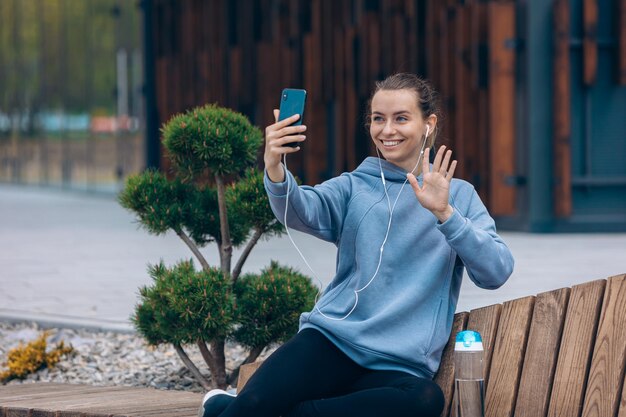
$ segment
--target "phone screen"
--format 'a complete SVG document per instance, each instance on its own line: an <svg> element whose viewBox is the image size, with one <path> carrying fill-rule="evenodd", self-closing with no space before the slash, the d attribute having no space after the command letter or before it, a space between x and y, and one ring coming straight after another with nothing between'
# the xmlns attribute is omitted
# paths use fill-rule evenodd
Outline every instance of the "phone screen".
<svg viewBox="0 0 626 417"><path fill-rule="evenodd" d="M279 113L279 121L287 118L295 114L300 114L300 118L291 125L301 125L303 121L307 90L286 88L282 90ZM299 142L293 142L283 145L288 146L295 147L299 146Z"/></svg>

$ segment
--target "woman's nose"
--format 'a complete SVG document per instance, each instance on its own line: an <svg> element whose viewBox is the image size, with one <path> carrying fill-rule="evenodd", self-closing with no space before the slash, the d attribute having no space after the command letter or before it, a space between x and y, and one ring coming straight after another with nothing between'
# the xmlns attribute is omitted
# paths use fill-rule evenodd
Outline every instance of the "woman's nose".
<svg viewBox="0 0 626 417"><path fill-rule="evenodd" d="M383 133L388 135L391 134L395 133L395 129L392 122L386 122L383 128Z"/></svg>

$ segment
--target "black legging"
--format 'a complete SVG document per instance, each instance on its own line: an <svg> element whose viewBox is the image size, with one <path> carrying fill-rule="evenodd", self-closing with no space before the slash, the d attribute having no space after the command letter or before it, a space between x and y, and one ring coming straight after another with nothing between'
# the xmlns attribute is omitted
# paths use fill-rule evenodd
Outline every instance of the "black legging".
<svg viewBox="0 0 626 417"><path fill-rule="evenodd" d="M417 377L401 371L391 371L369 370L355 363L317 330L304 329L272 354L254 374L241 392L219 417L344 417L348 416L369 417L438 417L443 409L444 400L442 390L431 380Z"/></svg>

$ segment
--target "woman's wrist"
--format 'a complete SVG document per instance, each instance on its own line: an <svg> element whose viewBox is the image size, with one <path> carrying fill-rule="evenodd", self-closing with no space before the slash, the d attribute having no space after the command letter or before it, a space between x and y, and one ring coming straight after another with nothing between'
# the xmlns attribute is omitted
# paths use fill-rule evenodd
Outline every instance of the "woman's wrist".
<svg viewBox="0 0 626 417"><path fill-rule="evenodd" d="M445 209L441 211L437 211L433 210L432 213L436 216L439 221L439 222L443 223L451 217L454 211L453 207L452 207L449 203Z"/></svg>
<svg viewBox="0 0 626 417"><path fill-rule="evenodd" d="M280 183L284 182L285 178L285 173L283 167L281 163L277 165L266 166L266 171L269 178L272 182L276 183Z"/></svg>

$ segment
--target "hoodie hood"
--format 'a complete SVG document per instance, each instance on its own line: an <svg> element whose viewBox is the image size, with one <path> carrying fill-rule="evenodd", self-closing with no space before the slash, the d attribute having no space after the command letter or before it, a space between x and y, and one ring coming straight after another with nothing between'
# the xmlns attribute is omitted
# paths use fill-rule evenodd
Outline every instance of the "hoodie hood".
<svg viewBox="0 0 626 417"><path fill-rule="evenodd" d="M356 169L354 172L380 177L380 171L382 167L386 181L395 182L404 182L407 178L407 171L383 159L375 157L367 157ZM422 184L422 173L417 178L419 183Z"/></svg>

